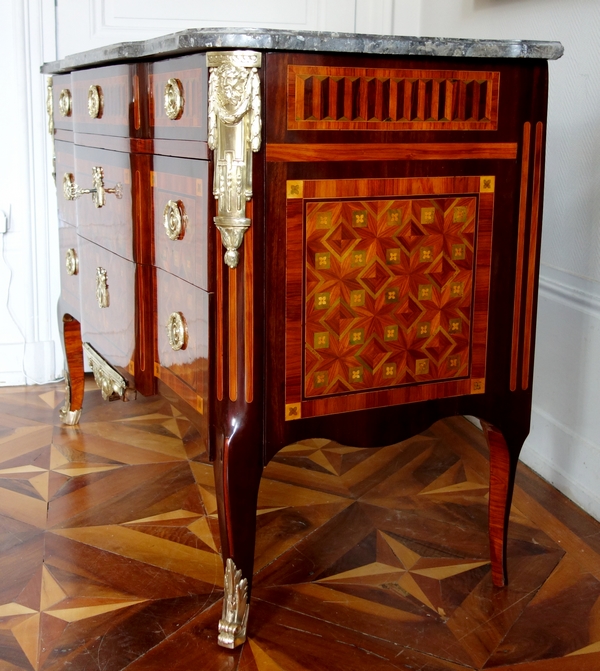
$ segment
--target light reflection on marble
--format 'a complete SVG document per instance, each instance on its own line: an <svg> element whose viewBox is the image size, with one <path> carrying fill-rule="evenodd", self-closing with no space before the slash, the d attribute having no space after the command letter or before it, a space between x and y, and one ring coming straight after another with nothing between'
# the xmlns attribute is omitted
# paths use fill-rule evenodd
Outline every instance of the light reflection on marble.
<svg viewBox="0 0 600 671"><path fill-rule="evenodd" d="M104 63L160 56L172 56L213 49L253 49L401 55L416 56L496 58L528 58L554 60L561 57L564 50L561 43L553 42L518 40L485 40L450 38L371 35L348 33L278 30L254 28L205 28L188 30L144 41L120 43L68 56L62 60L46 64L41 68L43 73L57 73Z"/></svg>

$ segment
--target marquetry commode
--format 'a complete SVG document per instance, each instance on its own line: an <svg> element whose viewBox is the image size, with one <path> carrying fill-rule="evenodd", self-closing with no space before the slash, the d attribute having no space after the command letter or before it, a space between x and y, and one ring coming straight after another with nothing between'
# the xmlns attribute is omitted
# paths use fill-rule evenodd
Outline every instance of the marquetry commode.
<svg viewBox="0 0 600 671"><path fill-rule="evenodd" d="M205 29L91 51L48 64L50 129L54 138L59 209L62 280L59 314L64 331L68 396L61 418L68 424L78 423L83 399L84 349L105 399L164 393L193 419L213 459L225 572L225 598L218 642L231 648L244 641L254 552L256 500L262 469L280 448L301 439L320 436L355 446L381 446L417 434L442 417L464 413L481 419L490 447L490 549L493 581L499 587L506 583L506 531L518 454L529 430L542 202L548 60L562 56L560 43L471 41L249 30Z"/></svg>

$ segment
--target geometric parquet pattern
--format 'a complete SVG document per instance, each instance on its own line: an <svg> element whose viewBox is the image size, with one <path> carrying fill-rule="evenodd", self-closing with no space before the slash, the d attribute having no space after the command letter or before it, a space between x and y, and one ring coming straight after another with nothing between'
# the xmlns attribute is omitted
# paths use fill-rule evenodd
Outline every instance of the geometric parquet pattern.
<svg viewBox="0 0 600 671"><path fill-rule="evenodd" d="M283 449L267 467L261 485L257 523L256 571L247 644L232 652L216 646L216 626L221 613L223 570L220 556L212 471L191 424L163 397L142 398L132 403L104 403L93 381L88 380L80 427L60 426L57 412L63 401L62 385L0 389L0 670L146 671L216 671L387 670L456 671L495 669L502 671L592 671L600 668L600 526L521 464L514 496L508 546L509 587L500 590L492 587L487 545L487 450L481 433L463 418L446 419L410 440L382 449L358 449L315 438Z"/></svg>
<svg viewBox="0 0 600 671"><path fill-rule="evenodd" d="M470 197L308 202L306 208L306 300L305 395L310 397L468 376L470 335L472 319L473 270L477 199Z"/></svg>

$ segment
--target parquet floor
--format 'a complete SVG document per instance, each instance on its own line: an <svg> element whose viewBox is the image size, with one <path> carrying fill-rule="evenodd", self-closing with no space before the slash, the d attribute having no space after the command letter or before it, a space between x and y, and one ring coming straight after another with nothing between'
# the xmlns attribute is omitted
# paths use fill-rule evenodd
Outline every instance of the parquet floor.
<svg viewBox="0 0 600 671"><path fill-rule="evenodd" d="M67 429L57 421L63 387L0 388L0 670L144 671L236 671L365 670L458 671L468 669L528 671L592 671L600 668L600 526L521 465L509 532L509 588L492 588L486 536L487 451L481 434L462 418L439 422L423 435L387 448L366 451L315 439L284 449L266 469L260 492L255 582L247 643L233 653L216 646L216 626L221 613L222 573L211 468L190 424L166 400L156 397L129 403L104 403L90 379L80 427Z"/></svg>

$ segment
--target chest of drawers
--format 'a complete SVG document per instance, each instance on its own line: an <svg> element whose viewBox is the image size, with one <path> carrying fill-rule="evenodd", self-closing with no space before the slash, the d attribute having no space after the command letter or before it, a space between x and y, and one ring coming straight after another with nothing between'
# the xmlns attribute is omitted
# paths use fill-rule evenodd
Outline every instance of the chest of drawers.
<svg viewBox="0 0 600 671"><path fill-rule="evenodd" d="M78 55L43 67L54 76L49 90L56 158L63 285L60 307L68 368L64 422L78 423L83 401L83 350L107 399L164 393L194 420L213 460L227 589L218 642L231 648L244 640L254 551L256 501L262 469L282 447L304 438L321 437L356 446L382 446L414 435L442 417L464 413L480 418L490 447L490 554L494 584L505 585L507 523L518 455L529 430L543 185L548 59L559 58L563 49L556 43L442 41L266 31L220 31L200 30L139 44L134 58L124 45Z"/></svg>

